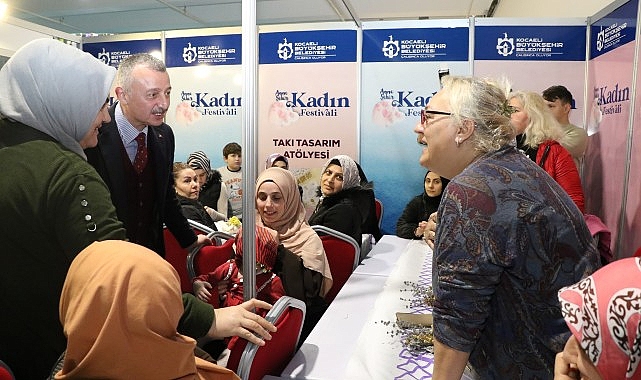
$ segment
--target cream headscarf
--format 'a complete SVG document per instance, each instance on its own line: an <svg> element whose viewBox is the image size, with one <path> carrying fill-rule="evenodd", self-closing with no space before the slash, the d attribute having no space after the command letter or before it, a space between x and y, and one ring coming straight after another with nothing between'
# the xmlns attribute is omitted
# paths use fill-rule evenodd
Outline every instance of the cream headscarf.
<svg viewBox="0 0 641 380"><path fill-rule="evenodd" d="M301 257L304 266L322 274L324 278L320 296L324 296L331 287L332 283L332 277L326 255L320 239L314 230L305 222L305 211L296 182L295 178L290 171L276 167L265 169L258 177L256 185L256 196L261 185L265 182L274 182L279 188L283 196L285 207L283 218L279 222L264 226L276 230L279 234L279 238L284 247ZM258 214L256 220L258 225L263 226L262 220Z"/></svg>
<svg viewBox="0 0 641 380"><path fill-rule="evenodd" d="M19 49L6 63L0 71L0 118L8 118L22 123L49 135L67 148L85 158L86 157L79 143L89 130L99 111L107 98L116 73L115 68L106 65L91 55L64 43L53 39L39 39L30 42Z"/></svg>
<svg viewBox="0 0 641 380"><path fill-rule="evenodd" d="M112 379L239 379L232 371L194 357L195 341L191 338L178 334L176 328L183 312L179 276L171 265L151 250L135 244L123 241L104 241L93 243L81 252L72 262L63 287L60 303L60 316L68 342L63 368L54 378L59 379L107 378Z"/></svg>

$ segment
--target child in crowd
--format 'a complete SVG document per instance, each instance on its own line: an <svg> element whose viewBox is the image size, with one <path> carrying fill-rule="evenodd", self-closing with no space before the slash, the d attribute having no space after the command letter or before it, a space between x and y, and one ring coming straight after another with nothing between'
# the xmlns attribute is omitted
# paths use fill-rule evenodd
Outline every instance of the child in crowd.
<svg viewBox="0 0 641 380"><path fill-rule="evenodd" d="M242 263L243 259L242 226L236 238L236 256L217 268L212 272L198 276L194 279L193 286L195 295L204 302L208 302L217 307L222 307L238 305L244 302L243 293L243 286ZM276 231L264 227L256 226L256 298L272 304L285 294L281 279L272 272L277 256L277 249L279 244ZM211 288L218 289L218 297L212 300ZM217 285L226 282L224 290ZM263 317L267 311L257 311Z"/></svg>
<svg viewBox="0 0 641 380"><path fill-rule="evenodd" d="M231 209L228 214L228 217L235 216L242 220L242 173L241 169L242 161L242 150L240 145L232 141L223 147L223 157L226 165L217 169L222 176L222 180L226 186L228 191L229 201Z"/></svg>

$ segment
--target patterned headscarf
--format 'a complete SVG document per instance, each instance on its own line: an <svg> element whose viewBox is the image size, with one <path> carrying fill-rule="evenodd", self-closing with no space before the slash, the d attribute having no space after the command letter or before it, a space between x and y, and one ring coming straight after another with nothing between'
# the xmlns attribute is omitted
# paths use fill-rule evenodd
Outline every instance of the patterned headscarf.
<svg viewBox="0 0 641 380"><path fill-rule="evenodd" d="M343 171L343 185L342 189L345 190L355 187L359 186L361 182L358 167L353 159L346 155L338 155L329 159L325 164L322 169L321 173L324 173L328 166L335 160L339 162L341 167Z"/></svg>
<svg viewBox="0 0 641 380"><path fill-rule="evenodd" d="M576 284L560 289L558 295L563 316L571 331L604 380L627 379L641 379L641 370L639 366L641 359L641 258L632 257L612 262Z"/></svg>
<svg viewBox="0 0 641 380"><path fill-rule="evenodd" d="M84 152L79 143L88 132L107 98L116 73L115 68L108 66L88 53L59 41L50 38L31 41L19 49L6 63L0 71L0 117L12 119L42 132L52 137L62 145L86 159Z"/></svg>
<svg viewBox="0 0 641 380"><path fill-rule="evenodd" d="M192 338L179 334L176 329L183 310L179 277L175 269L157 254L146 248L126 241L105 241L92 243L72 261L62 291L59 308L61 320L67 340L67 347L62 370L56 374L55 379L101 378L138 379L148 378L161 379L238 379L232 371L195 357L194 350L196 343Z"/></svg>
<svg viewBox="0 0 641 380"><path fill-rule="evenodd" d="M257 262L265 265L268 270L272 270L276 261L277 249L279 244L276 231L266 227L256 226L255 235L255 257ZM243 254L243 245L242 240L243 232L243 228L241 227L235 240L236 248L236 259L242 258Z"/></svg>
<svg viewBox="0 0 641 380"><path fill-rule="evenodd" d="M209 180L212 173L210 161L206 155L203 151L197 151L190 154L187 160L187 164L194 170L200 169L204 170L206 174L207 180Z"/></svg>
<svg viewBox="0 0 641 380"><path fill-rule="evenodd" d="M266 160L265 169L266 169L273 166L273 164L277 161L284 161L288 169L289 166L288 159L284 156L278 153L274 153L270 155L269 155L267 159Z"/></svg>
<svg viewBox="0 0 641 380"><path fill-rule="evenodd" d="M255 199L262 184L266 182L272 182L276 184L282 193L285 209L282 219L275 223L265 226L277 231L281 242L283 246L301 258L305 267L322 274L324 278L321 294L323 297L332 286L332 278L328 261L321 241L316 233L305 220L306 212L299 193L295 178L290 171L276 167L271 167L262 172L257 179ZM257 214L256 219L257 225L264 226L261 216Z"/></svg>

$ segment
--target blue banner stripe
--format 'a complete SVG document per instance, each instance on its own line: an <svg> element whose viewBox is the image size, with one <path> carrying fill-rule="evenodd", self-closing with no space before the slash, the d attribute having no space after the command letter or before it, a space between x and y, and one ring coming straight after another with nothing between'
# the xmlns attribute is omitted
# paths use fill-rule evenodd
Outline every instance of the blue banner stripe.
<svg viewBox="0 0 641 380"><path fill-rule="evenodd" d="M317 31L280 32L270 33L261 33L259 37L259 64L296 63L339 62L356 62L356 49L357 43L355 30L321 30Z"/></svg>
<svg viewBox="0 0 641 380"><path fill-rule="evenodd" d="M110 66L117 67L121 61L131 55L138 53L150 53L154 52L161 53L161 41L159 40L144 40L122 41L91 43L84 43L82 47L84 51L91 54Z"/></svg>
<svg viewBox="0 0 641 380"><path fill-rule="evenodd" d="M590 27L590 59L595 58L630 42L635 39L637 24L637 20L638 0L631 0L619 7L608 15L593 23Z"/></svg>
<svg viewBox="0 0 641 380"><path fill-rule="evenodd" d="M376 29L363 31L363 41L362 58L363 62L409 62L432 61L467 61L469 49L469 28L457 27L459 28L417 28L395 29Z"/></svg>
<svg viewBox="0 0 641 380"><path fill-rule="evenodd" d="M241 64L242 35L238 34L232 34L230 35L223 35L203 36L172 38L167 38L166 43L166 63L168 67L182 67L202 65L236 65Z"/></svg>
<svg viewBox="0 0 641 380"><path fill-rule="evenodd" d="M586 26L477 26L475 30L475 60L518 60L541 61L584 61L586 55L585 51L586 39Z"/></svg>

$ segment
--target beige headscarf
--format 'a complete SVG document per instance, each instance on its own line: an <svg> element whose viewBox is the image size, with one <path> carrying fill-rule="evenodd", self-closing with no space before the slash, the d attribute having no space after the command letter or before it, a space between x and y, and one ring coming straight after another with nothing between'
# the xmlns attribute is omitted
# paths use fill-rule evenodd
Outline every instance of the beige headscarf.
<svg viewBox="0 0 641 380"><path fill-rule="evenodd" d="M256 185L256 193L264 182L273 182L280 188L285 204L285 211L281 221L266 226L279 232L279 238L284 247L301 257L304 266L322 274L324 278L320 296L324 296L331 287L332 283L332 278L329 265L321 240L314 230L305 221L305 211L296 182L295 178L290 171L276 167L265 169L258 177ZM259 226L264 226L261 217L257 214L256 221Z"/></svg>
<svg viewBox="0 0 641 380"><path fill-rule="evenodd" d="M81 252L73 261L68 272L60 300L60 316L68 342L63 368L54 378L59 379L103 378L120 379L239 379L232 371L194 357L195 340L177 333L177 324L183 312L179 276L171 265L155 253L141 246L123 241L104 241L93 243Z"/></svg>
<svg viewBox="0 0 641 380"><path fill-rule="evenodd" d="M86 158L79 142L88 132L99 111L107 98L117 70L105 64L90 54L53 39L38 39L28 43L19 49L6 63L0 71L0 117L15 120L47 134L72 151Z"/></svg>

